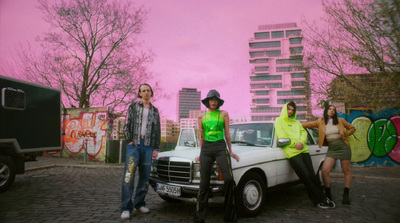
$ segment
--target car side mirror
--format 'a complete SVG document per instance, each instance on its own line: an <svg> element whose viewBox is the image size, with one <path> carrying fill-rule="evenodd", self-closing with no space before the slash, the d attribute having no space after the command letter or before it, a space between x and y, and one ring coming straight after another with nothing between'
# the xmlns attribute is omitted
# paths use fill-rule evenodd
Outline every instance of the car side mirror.
<svg viewBox="0 0 400 223"><path fill-rule="evenodd" d="M277 144L278 147L282 147L290 144L291 142L290 138L280 138L282 139L278 139Z"/></svg>

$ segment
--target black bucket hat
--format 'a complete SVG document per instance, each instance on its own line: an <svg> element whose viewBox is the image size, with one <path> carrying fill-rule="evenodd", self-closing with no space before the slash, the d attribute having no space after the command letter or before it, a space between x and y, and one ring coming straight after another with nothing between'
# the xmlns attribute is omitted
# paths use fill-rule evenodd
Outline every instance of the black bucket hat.
<svg viewBox="0 0 400 223"><path fill-rule="evenodd" d="M218 108L222 106L224 104L224 100L221 99L220 96L219 92L217 90L213 89L209 91L206 98L203 99L202 102L208 109L209 105L209 99L214 97L218 99L219 103L218 101Z"/></svg>

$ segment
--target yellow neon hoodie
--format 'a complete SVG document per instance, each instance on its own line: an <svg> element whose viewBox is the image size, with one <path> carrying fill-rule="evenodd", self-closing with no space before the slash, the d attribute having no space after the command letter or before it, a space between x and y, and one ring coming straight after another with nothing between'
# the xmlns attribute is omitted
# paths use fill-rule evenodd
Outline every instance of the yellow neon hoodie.
<svg viewBox="0 0 400 223"><path fill-rule="evenodd" d="M289 118L287 111L287 102L282 109L281 114L275 121L275 131L277 138L290 138L291 142L290 145L284 146L283 148L287 158L290 158L297 155L301 153L309 153L309 151L306 143L307 141L307 132L302 126L300 122L296 120L297 115L296 111L293 116ZM303 145L303 149L301 150L296 149L295 146L300 141Z"/></svg>

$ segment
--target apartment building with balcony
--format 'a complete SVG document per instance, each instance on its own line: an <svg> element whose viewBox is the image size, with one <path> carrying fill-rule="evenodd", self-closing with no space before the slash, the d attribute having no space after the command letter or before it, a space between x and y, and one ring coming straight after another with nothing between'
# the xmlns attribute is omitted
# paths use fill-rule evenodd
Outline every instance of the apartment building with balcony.
<svg viewBox="0 0 400 223"><path fill-rule="evenodd" d="M197 118L201 115L204 115L206 111L204 110L190 110L189 113L189 118L190 118L199 119Z"/></svg>
<svg viewBox="0 0 400 223"><path fill-rule="evenodd" d="M167 142L172 136L173 138L173 121L171 120L161 118L160 120L161 136L161 141L163 142Z"/></svg>
<svg viewBox="0 0 400 223"><path fill-rule="evenodd" d="M254 35L249 41L249 61L252 66L250 74L250 92L252 97L251 108L251 121L269 120L273 120L280 115L281 109L284 104L292 100L296 102L297 106L297 120L306 120L306 115L311 113L308 106L310 97L309 84L307 76L308 74L303 68L303 43L302 30L298 27L296 23L285 23L283 24L260 25Z"/></svg>
<svg viewBox="0 0 400 223"><path fill-rule="evenodd" d="M181 129L186 128L192 128L196 129L200 128L198 126L198 118L181 118L180 121L180 127Z"/></svg>

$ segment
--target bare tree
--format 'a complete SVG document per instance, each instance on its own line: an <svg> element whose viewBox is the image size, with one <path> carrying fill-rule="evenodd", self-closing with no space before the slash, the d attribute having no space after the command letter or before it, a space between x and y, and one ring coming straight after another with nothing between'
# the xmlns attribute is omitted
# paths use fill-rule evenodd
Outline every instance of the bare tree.
<svg viewBox="0 0 400 223"><path fill-rule="evenodd" d="M324 0L322 4L325 13L319 24L315 23L305 22L305 44L306 42L305 64L311 71L311 90L318 96L317 100L341 100L352 106L357 105L374 106L378 111L387 108L400 107L400 50L400 0Z"/></svg>
<svg viewBox="0 0 400 223"><path fill-rule="evenodd" d="M146 71L146 63L151 62L153 57L152 52L143 52L139 50L140 44L136 38L142 31L147 12L141 7L134 6L131 1L84 0L58 1L49 3L47 0L39 0L38 8L42 11L44 20L53 28L38 39L43 50L38 55L30 49L22 49L19 53L19 65L23 70L25 77L29 80L55 87L62 88L64 107L88 107L95 106L124 107L135 95L138 84L149 79L150 75Z"/></svg>

